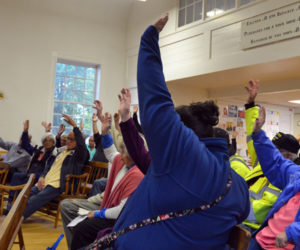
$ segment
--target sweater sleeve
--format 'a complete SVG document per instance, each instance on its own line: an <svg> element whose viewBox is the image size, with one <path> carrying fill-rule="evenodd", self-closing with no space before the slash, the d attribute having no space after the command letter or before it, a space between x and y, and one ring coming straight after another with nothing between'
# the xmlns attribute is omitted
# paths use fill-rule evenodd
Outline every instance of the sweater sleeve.
<svg viewBox="0 0 300 250"><path fill-rule="evenodd" d="M109 208L105 210L105 218L110 219L117 219L123 208L126 203L127 199L128 198L126 198L122 200L119 205L115 206L116 207Z"/></svg>
<svg viewBox="0 0 300 250"><path fill-rule="evenodd" d="M34 150L35 148L30 144L29 139L28 132L25 132L25 130L22 134L21 139L22 143L21 145L23 149L25 149L31 156L34 152Z"/></svg>
<svg viewBox="0 0 300 250"><path fill-rule="evenodd" d="M139 133L143 134L142 128L140 124L139 123L136 111L134 114L133 112L133 118L132 116L135 125Z"/></svg>
<svg viewBox="0 0 300 250"><path fill-rule="evenodd" d="M144 144L144 140L141 137L138 132L138 130L132 118L131 117L128 121L120 123L120 126L124 142L128 151L128 152L132 159L144 175L145 174L146 174L151 161L151 158L149 153L145 148Z"/></svg>
<svg viewBox="0 0 300 250"><path fill-rule="evenodd" d="M8 151L9 151L12 146L17 144L13 142L8 142L4 141L0 136L0 147Z"/></svg>
<svg viewBox="0 0 300 250"><path fill-rule="evenodd" d="M145 32L141 39L138 61L137 79L138 85L138 94L142 128L147 142L151 157L152 174L157 175L167 174L172 172L172 178L199 197L202 198L207 195L208 186L211 187L209 182L213 180L220 185L218 190L211 190L212 197L218 193L226 184L227 176L229 172L229 168L222 168L213 153L210 152L202 141L197 137L193 131L185 126L180 120L179 115L175 112L173 103L165 82L162 64L158 42L158 31L154 26L150 26Z"/></svg>
<svg viewBox="0 0 300 250"><path fill-rule="evenodd" d="M109 134L102 136L102 145L106 159L112 164L117 154L119 154L113 142L113 140L110 134Z"/></svg>
<svg viewBox="0 0 300 250"><path fill-rule="evenodd" d="M286 160L272 142L268 138L263 130L262 130L256 134L253 134L252 136L254 143L255 150L262 169L265 175L271 183L280 189L284 189L284 188L288 183L290 179L296 172L300 172L299 166L287 159Z"/></svg>

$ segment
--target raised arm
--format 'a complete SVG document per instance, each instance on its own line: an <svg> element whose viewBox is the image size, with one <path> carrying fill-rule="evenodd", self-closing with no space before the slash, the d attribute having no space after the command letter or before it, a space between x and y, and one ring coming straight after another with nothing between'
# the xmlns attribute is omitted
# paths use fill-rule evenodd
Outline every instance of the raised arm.
<svg viewBox="0 0 300 250"><path fill-rule="evenodd" d="M89 158L89 153L86 146L85 141L81 132L77 125L68 115L64 114L63 115L63 116L66 122L73 127L73 130L76 142L76 146L74 154L74 157L76 157L77 161L80 163L84 164ZM81 170L77 171L75 172L80 172Z"/></svg>
<svg viewBox="0 0 300 250"><path fill-rule="evenodd" d="M210 186L211 195L217 195L226 184L226 177L229 172L229 163L227 168L222 168L216 157L210 152L206 146L191 129L187 128L180 120L179 115L175 112L173 103L165 82L158 40L159 32L163 27L167 21L167 16L158 21L155 26L151 26L146 30L141 39L138 61L138 71L137 75L138 87L138 93L141 123L142 127L152 159L151 166L151 173L156 175L167 174L172 174L172 178L184 185L200 198L207 196L207 183L214 179L214 182L220 181L222 187L214 188ZM221 148L225 148L225 144L224 140L220 139ZM200 171L195 171L196 166L202 169ZM229 156L224 153L224 158ZM218 140L214 138L214 143Z"/></svg>
<svg viewBox="0 0 300 250"><path fill-rule="evenodd" d="M120 126L124 142L128 151L128 152L132 159L144 175L146 174L150 164L151 160L150 153L145 149L144 142L140 135L139 136L138 130L133 120L130 116L131 95L129 89L121 89L121 95L118 96L120 101L120 107L121 121Z"/></svg>
<svg viewBox="0 0 300 250"><path fill-rule="evenodd" d="M255 151L256 149L258 159L260 163L262 169L265 175L271 183L280 189L284 189L284 187L288 184L290 180L296 172L300 173L300 167L291 161L284 158L280 152L266 135L264 131L261 129L265 121L265 109L262 107L259 117L256 121L254 127L254 131L252 136L254 143Z"/></svg>
<svg viewBox="0 0 300 250"><path fill-rule="evenodd" d="M30 155L32 155L35 149L30 143L30 140L28 132L29 128L29 120L26 120L24 123L24 128L21 138L21 147L27 151Z"/></svg>

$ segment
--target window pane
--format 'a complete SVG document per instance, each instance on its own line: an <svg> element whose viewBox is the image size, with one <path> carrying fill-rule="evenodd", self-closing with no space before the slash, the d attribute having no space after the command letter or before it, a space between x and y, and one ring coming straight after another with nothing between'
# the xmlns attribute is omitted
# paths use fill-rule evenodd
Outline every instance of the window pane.
<svg viewBox="0 0 300 250"><path fill-rule="evenodd" d="M236 0L227 0L227 10L232 9L236 7Z"/></svg>
<svg viewBox="0 0 300 250"><path fill-rule="evenodd" d="M59 75L65 75L65 71L66 65L65 64L57 63L56 66L56 74Z"/></svg>
<svg viewBox="0 0 300 250"><path fill-rule="evenodd" d="M52 133L55 135L57 135L59 127L55 126L56 127L52 127Z"/></svg>
<svg viewBox="0 0 300 250"><path fill-rule="evenodd" d="M202 18L202 1L201 1L195 4L195 21L203 19Z"/></svg>
<svg viewBox="0 0 300 250"><path fill-rule="evenodd" d="M181 8L185 6L185 0L180 0L179 5L180 9Z"/></svg>
<svg viewBox="0 0 300 250"><path fill-rule="evenodd" d="M64 100L67 101L73 101L74 97L74 92L71 90L65 90L64 93Z"/></svg>
<svg viewBox="0 0 300 250"><path fill-rule="evenodd" d="M186 5L192 4L194 1L195 0L186 0Z"/></svg>
<svg viewBox="0 0 300 250"><path fill-rule="evenodd" d="M54 113L56 113L61 114L63 111L63 103L59 102L55 102L54 105Z"/></svg>
<svg viewBox="0 0 300 250"><path fill-rule="evenodd" d="M71 116L73 115L73 104L69 103L64 103L63 109L63 113Z"/></svg>
<svg viewBox="0 0 300 250"><path fill-rule="evenodd" d="M215 7L215 0L207 0L206 5L206 10L207 12L213 10Z"/></svg>
<svg viewBox="0 0 300 250"><path fill-rule="evenodd" d="M86 90L90 91L94 91L94 87L95 81L93 80L86 80Z"/></svg>
<svg viewBox="0 0 300 250"><path fill-rule="evenodd" d="M84 129L87 130L91 130L92 128L91 124L92 126L92 120L90 118L86 118L83 120L84 124Z"/></svg>
<svg viewBox="0 0 300 250"><path fill-rule="evenodd" d="M62 115L54 115L53 120L53 126L58 126L62 123L61 116Z"/></svg>
<svg viewBox="0 0 300 250"><path fill-rule="evenodd" d="M86 70L86 68L84 67L77 66L76 69L76 77L85 78Z"/></svg>
<svg viewBox="0 0 300 250"><path fill-rule="evenodd" d="M89 106L85 105L84 108L84 116L87 117L92 117L93 113L93 109L92 106Z"/></svg>
<svg viewBox="0 0 300 250"><path fill-rule="evenodd" d="M95 79L96 69L94 68L88 68L87 70L87 74L86 78L91 79Z"/></svg>
<svg viewBox="0 0 300 250"><path fill-rule="evenodd" d="M219 10L225 10L225 0L216 0L216 9Z"/></svg>
<svg viewBox="0 0 300 250"><path fill-rule="evenodd" d="M67 75L70 76L75 76L75 66L73 65L67 65Z"/></svg>
<svg viewBox="0 0 300 250"><path fill-rule="evenodd" d="M64 77L56 76L56 88L64 88Z"/></svg>
<svg viewBox="0 0 300 250"><path fill-rule="evenodd" d="M187 8L187 15L186 24L190 24L189 23L193 22L193 14L194 6L193 5L188 7Z"/></svg>
<svg viewBox="0 0 300 250"><path fill-rule="evenodd" d="M85 86L84 88L84 80L82 79L76 79L75 85L75 89L78 90L84 90Z"/></svg>
<svg viewBox="0 0 300 250"><path fill-rule="evenodd" d="M69 88L72 89L70 88L74 89L75 87L74 78L66 78L65 84L65 88Z"/></svg>
<svg viewBox="0 0 300 250"><path fill-rule="evenodd" d="M256 0L241 0L240 5L244 5L254 1Z"/></svg>
<svg viewBox="0 0 300 250"><path fill-rule="evenodd" d="M84 113L84 106L80 104L76 104L74 107L74 117L83 117Z"/></svg>
<svg viewBox="0 0 300 250"><path fill-rule="evenodd" d="M94 100L94 96L93 92L86 92L88 91L82 93L84 93L84 103L88 103L92 104Z"/></svg>
<svg viewBox="0 0 300 250"><path fill-rule="evenodd" d="M63 100L63 90L58 88L55 89L54 98L56 100Z"/></svg>
<svg viewBox="0 0 300 250"><path fill-rule="evenodd" d="M180 27L184 25L185 25L185 9L183 9L179 11L179 15L178 26Z"/></svg>

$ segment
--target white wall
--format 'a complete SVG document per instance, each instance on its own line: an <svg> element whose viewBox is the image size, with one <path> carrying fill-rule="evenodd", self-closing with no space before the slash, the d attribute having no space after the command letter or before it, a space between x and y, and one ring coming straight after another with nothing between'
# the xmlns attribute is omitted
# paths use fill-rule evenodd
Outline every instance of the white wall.
<svg viewBox="0 0 300 250"><path fill-rule="evenodd" d="M299 114L295 114L294 117L294 129L293 133L295 137L296 136L300 137L300 114L298 113Z"/></svg>
<svg viewBox="0 0 300 250"><path fill-rule="evenodd" d="M205 74L218 71L273 61L298 56L300 55L299 44L300 38L296 38L275 43L247 50L242 50L240 42L241 26L241 22L247 19L263 13L283 7L299 1L291 0L266 0L246 6L240 9L231 11L213 19L195 23L177 29L177 0L153 0L142 3L137 3L133 4L132 11L129 21L127 39L127 85L133 88L136 84L136 68L138 48L140 37L147 26L154 23L157 18L168 12L170 17L167 25L161 34L160 43L165 75L167 81Z"/></svg>
<svg viewBox="0 0 300 250"><path fill-rule="evenodd" d="M30 131L33 135L33 142L39 143L43 130L40 124L42 120L52 121L53 103L53 89L55 81L55 62L58 57L100 64L102 72L101 79L100 98L103 102L105 110L112 112L118 109L117 93L125 84L125 32L123 27L119 26L102 25L98 23L75 18L58 16L20 8L17 4L8 7L0 2L0 31L1 35L0 58L0 91L4 93L4 99L0 100L0 125L1 131L0 136L7 140L17 141L22 130L24 119L30 119Z"/></svg>

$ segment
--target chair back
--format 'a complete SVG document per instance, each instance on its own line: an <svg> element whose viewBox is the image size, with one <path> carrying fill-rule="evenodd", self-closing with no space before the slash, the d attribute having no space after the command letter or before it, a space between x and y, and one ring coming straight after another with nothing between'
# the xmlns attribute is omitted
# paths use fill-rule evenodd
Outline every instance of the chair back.
<svg viewBox="0 0 300 250"><path fill-rule="evenodd" d="M108 163L102 162L92 162L92 161L87 164L91 167L90 171L90 175L88 181L88 183L93 184L96 179L105 178L107 177L108 169Z"/></svg>
<svg viewBox="0 0 300 250"><path fill-rule="evenodd" d="M7 177L9 171L10 165L9 163L0 162L0 184L5 185Z"/></svg>
<svg viewBox="0 0 300 250"><path fill-rule="evenodd" d="M85 190L87 182L89 177L89 173L85 173L81 175L76 175L70 174L66 176L65 185L65 191L63 194L63 196L80 196L80 195L85 193Z"/></svg>
<svg viewBox="0 0 300 250"><path fill-rule="evenodd" d="M0 230L0 243L1 249L11 249L14 241L21 227L22 222L23 220L23 213L25 209L28 199L30 195L30 192L34 182L34 178L35 178L34 174L31 174L28 181L18 196L8 214L1 225Z"/></svg>
<svg viewBox="0 0 300 250"><path fill-rule="evenodd" d="M232 230L230 234L229 239L227 243L230 247L230 249L241 250L247 250L250 244L251 237L251 233L245 229L240 226L236 225L235 225Z"/></svg>

